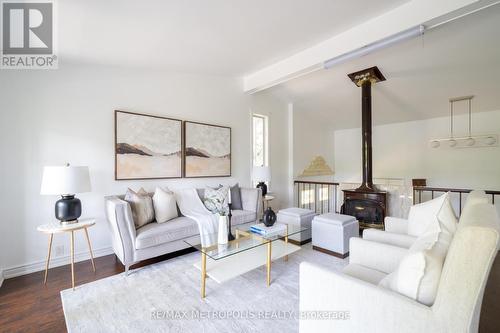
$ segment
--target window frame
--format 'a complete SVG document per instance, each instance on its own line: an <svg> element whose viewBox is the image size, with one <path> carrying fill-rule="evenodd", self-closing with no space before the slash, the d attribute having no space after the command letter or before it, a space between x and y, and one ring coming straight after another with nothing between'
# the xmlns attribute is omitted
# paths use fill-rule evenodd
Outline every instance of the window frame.
<svg viewBox="0 0 500 333"><path fill-rule="evenodd" d="M261 114L252 113L252 166L269 166L269 161L268 154L269 150L268 129L268 123L269 117ZM255 165L255 153L256 155L255 143L256 139L254 121L255 118L260 118L263 122L263 127L262 131L263 135L263 165Z"/></svg>

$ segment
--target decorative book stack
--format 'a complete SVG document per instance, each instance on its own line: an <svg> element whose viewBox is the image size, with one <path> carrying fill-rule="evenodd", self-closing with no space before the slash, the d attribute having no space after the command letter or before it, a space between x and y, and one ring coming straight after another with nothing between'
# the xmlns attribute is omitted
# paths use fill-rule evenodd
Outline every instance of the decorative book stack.
<svg viewBox="0 0 500 333"><path fill-rule="evenodd" d="M286 231L286 225L281 223L277 223L270 227L266 227L263 223L259 223L261 224L254 225L249 228L253 232L266 237L270 237L274 236L283 235Z"/></svg>

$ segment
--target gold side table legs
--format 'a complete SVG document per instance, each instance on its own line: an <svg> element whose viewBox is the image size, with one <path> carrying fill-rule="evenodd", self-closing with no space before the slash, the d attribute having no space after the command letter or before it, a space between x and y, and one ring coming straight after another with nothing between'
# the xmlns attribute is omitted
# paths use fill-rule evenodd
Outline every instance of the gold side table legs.
<svg viewBox="0 0 500 333"><path fill-rule="evenodd" d="M272 242L268 241L267 246L267 286L270 286L271 278L271 258L272 252L271 247Z"/></svg>
<svg viewBox="0 0 500 333"><path fill-rule="evenodd" d="M96 272L94 260L92 250L91 244L88 233L87 228L84 228L85 234L89 249L91 261L94 273L95 272Z"/></svg>
<svg viewBox="0 0 500 333"><path fill-rule="evenodd" d="M75 290L75 280L74 259L75 254L74 251L74 245L75 241L74 236L75 229L70 231L70 253L71 275L72 289ZM53 241L54 233L49 233L49 239L48 250L45 268L45 272L43 284L47 283L48 272L51 256L51 250ZM92 265L93 271L96 272L95 264L90 239L88 233L87 227L82 227L84 230L90 254L90 257Z"/></svg>
<svg viewBox="0 0 500 333"><path fill-rule="evenodd" d="M47 280L49 264L51 255L51 250L53 238L53 234L50 234L49 237L48 253L46 263L45 269L44 284L46 284Z"/></svg>
<svg viewBox="0 0 500 333"><path fill-rule="evenodd" d="M71 264L71 268L72 286L73 291L75 289L75 285L74 266L74 231L71 231L71 244L70 248Z"/></svg>
<svg viewBox="0 0 500 333"><path fill-rule="evenodd" d="M201 277L201 297L204 298L205 298L206 277L206 255L203 250L202 253L202 258Z"/></svg>

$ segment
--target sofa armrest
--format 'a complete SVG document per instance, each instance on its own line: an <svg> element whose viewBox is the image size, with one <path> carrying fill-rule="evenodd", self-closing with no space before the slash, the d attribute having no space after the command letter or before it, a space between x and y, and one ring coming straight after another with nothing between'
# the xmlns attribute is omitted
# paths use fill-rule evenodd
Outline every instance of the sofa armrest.
<svg viewBox="0 0 500 333"><path fill-rule="evenodd" d="M392 245L409 249L418 237L416 237L404 234L396 233L374 229L365 229L363 232L363 239L376 242Z"/></svg>
<svg viewBox="0 0 500 333"><path fill-rule="evenodd" d="M262 197L261 190L257 188L245 188L241 187L240 189L243 209L244 210L255 212L258 214L261 210L262 201Z"/></svg>
<svg viewBox="0 0 500 333"><path fill-rule="evenodd" d="M360 265L389 274L396 270L401 260L408 252L408 250L403 248L391 245L370 241L363 239L354 237L350 239L349 262Z"/></svg>
<svg viewBox="0 0 500 333"><path fill-rule="evenodd" d="M114 252L124 265L129 265L134 263L135 240L136 236L135 227L130 206L126 201L122 200L115 196L105 197L105 210L107 219L110 226Z"/></svg>
<svg viewBox="0 0 500 333"><path fill-rule="evenodd" d="M384 220L385 227L385 231L393 233L404 234L408 235L408 220L400 218L387 216Z"/></svg>
<svg viewBox="0 0 500 333"><path fill-rule="evenodd" d="M299 324L300 332L422 332L428 332L445 331L438 329L434 313L431 308L421 304L411 299L384 288L379 287L366 282L340 273L334 272L310 263L304 262L300 264L300 319Z"/></svg>

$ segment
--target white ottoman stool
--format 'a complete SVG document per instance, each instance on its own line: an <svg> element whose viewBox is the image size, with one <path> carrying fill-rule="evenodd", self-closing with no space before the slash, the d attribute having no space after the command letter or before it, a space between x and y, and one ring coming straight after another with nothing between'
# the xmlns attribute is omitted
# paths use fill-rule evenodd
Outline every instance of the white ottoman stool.
<svg viewBox="0 0 500 333"><path fill-rule="evenodd" d="M279 211L277 215L277 222L283 223L299 227L304 227L308 229L296 235L289 236L289 240L301 245L307 243L311 240L311 223L313 219L317 214L311 210L299 208L287 208Z"/></svg>
<svg viewBox="0 0 500 333"><path fill-rule="evenodd" d="M312 222L312 241L313 249L341 258L346 258L349 254L349 239L352 237L359 237L359 224L355 217L347 215L332 213L327 213L315 217Z"/></svg>

